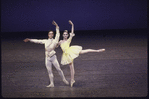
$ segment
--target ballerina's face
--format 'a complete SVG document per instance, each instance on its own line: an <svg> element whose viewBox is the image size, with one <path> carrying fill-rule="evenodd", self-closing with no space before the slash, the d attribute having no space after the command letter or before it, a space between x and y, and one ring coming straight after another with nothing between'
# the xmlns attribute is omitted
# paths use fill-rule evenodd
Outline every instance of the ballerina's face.
<svg viewBox="0 0 149 99"><path fill-rule="evenodd" d="M67 39L69 35L68 36L68 32L64 31L63 34L63 38L66 39Z"/></svg>

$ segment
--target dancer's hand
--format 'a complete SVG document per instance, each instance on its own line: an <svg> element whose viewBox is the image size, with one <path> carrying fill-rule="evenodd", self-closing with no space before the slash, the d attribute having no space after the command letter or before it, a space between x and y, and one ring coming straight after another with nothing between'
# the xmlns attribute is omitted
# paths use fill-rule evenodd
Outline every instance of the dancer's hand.
<svg viewBox="0 0 149 99"><path fill-rule="evenodd" d="M59 27L57 23L53 20L52 24L56 26L57 27Z"/></svg>
<svg viewBox="0 0 149 99"><path fill-rule="evenodd" d="M26 42L31 41L29 40L31 39L27 38L22 41Z"/></svg>
<svg viewBox="0 0 149 99"><path fill-rule="evenodd" d="M69 24L73 25L73 24L71 20L69 20Z"/></svg>

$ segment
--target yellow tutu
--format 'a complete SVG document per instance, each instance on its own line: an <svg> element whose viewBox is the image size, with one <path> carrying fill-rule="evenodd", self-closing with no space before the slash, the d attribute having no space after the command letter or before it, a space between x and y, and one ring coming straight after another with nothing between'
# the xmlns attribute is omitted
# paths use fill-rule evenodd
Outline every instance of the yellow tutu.
<svg viewBox="0 0 149 99"><path fill-rule="evenodd" d="M69 47L71 40L72 39L68 39L67 41L61 44L61 49L62 47L63 52L61 60L61 64L64 65L66 65L72 62L75 58L79 56L79 54L82 49L82 47L80 46L71 46Z"/></svg>

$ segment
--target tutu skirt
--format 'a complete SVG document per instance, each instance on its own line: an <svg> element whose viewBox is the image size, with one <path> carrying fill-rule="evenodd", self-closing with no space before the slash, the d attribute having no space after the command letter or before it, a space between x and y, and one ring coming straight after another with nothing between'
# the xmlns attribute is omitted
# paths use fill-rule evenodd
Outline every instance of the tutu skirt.
<svg viewBox="0 0 149 99"><path fill-rule="evenodd" d="M72 62L75 58L79 56L79 54L82 49L82 47L80 46L72 46L68 48L63 52L61 60L61 62L62 65L66 65L70 63L72 63Z"/></svg>

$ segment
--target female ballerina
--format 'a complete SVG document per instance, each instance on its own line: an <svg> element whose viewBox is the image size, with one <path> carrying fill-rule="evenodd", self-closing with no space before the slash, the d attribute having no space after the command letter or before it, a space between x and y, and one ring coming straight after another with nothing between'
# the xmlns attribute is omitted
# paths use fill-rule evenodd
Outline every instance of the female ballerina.
<svg viewBox="0 0 149 99"><path fill-rule="evenodd" d="M63 40L61 40L60 39L59 44L63 52L61 60L61 64L64 65L65 65L69 64L70 68L71 78L71 87L73 87L74 82L75 84L74 75L75 74L73 60L81 54L92 52L102 52L106 50L104 49L95 50L93 49L88 49L82 50L82 47L80 46L70 46L71 41L73 36L75 36L74 31L74 25L70 19L69 22L72 26L71 33L70 32L70 36L68 39L69 34L68 36L68 32L66 29L63 33Z"/></svg>

